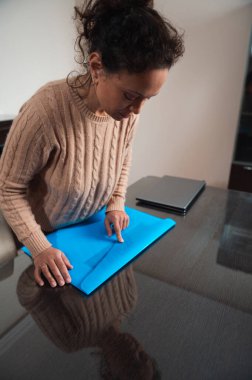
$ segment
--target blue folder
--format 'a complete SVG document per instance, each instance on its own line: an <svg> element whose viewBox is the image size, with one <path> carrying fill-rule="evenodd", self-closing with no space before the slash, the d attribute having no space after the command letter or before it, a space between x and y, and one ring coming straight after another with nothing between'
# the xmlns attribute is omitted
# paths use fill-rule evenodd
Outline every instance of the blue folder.
<svg viewBox="0 0 252 380"><path fill-rule="evenodd" d="M81 223L73 225L60 229L48 234L47 238L54 247L62 251L68 258L74 268L70 272L72 285L76 287L88 295L90 294L110 278L134 259L156 240L166 232L177 224L171 218L162 219L125 206L125 211L129 215L130 221L129 227L121 232L124 243L118 242L115 232L110 238L107 234L104 223L105 215L105 208ZM26 247L22 247L24 252L31 256L29 251Z"/></svg>

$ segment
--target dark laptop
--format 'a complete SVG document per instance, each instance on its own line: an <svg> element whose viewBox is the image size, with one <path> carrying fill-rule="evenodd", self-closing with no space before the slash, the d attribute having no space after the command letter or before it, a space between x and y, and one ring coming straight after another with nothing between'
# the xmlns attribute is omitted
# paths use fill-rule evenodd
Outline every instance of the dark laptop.
<svg viewBox="0 0 252 380"><path fill-rule="evenodd" d="M172 212L178 213L182 215L185 215L194 202L206 186L206 182L203 180L197 180L177 177L169 176L163 176L162 178L158 177L152 178L151 185L147 186L137 195L136 199L142 203L148 205L152 205L158 207L164 208Z"/></svg>

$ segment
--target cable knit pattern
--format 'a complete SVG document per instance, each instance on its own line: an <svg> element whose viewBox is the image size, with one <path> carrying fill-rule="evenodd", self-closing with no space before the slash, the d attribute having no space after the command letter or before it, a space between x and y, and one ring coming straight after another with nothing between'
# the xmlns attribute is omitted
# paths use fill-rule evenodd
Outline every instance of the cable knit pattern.
<svg viewBox="0 0 252 380"><path fill-rule="evenodd" d="M92 176L90 192L86 202L86 205L84 211L84 215L86 215L91 206L95 190L96 190L96 185L98 182L98 175L99 175L98 171L100 159L100 154L101 150L100 148L102 144L101 139L101 137L99 131L99 127L95 126L95 138L94 142L93 163Z"/></svg>
<svg viewBox="0 0 252 380"><path fill-rule="evenodd" d="M51 245L44 234L66 225L78 222L90 216L106 205L107 211L116 210L124 210L126 192L129 170L131 163L132 145L137 119L136 114L120 122L116 121L109 116L98 116L90 111L85 104L79 97L76 89L69 87L65 79L50 82L40 88L21 108L13 123L8 135L0 162L0 206L7 221L19 240L30 249L31 253L35 256Z"/></svg>
<svg viewBox="0 0 252 380"><path fill-rule="evenodd" d="M108 174L108 179L107 188L103 198L102 201L103 202L106 200L111 191L113 185L114 175L113 176L114 170L115 161L116 149L116 130L114 127L113 133L110 151L109 163Z"/></svg>

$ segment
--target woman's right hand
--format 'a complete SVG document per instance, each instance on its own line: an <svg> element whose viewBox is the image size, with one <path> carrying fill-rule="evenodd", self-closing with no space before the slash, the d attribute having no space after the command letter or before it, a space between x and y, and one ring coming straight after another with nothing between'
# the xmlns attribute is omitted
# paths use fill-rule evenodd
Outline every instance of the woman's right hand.
<svg viewBox="0 0 252 380"><path fill-rule="evenodd" d="M45 285L41 275L42 272L52 287L56 287L58 283L61 287L66 283L71 283L71 278L68 272L68 269L72 269L73 267L63 252L53 247L49 247L34 258L34 267L35 265L34 275L35 281L41 286Z"/></svg>

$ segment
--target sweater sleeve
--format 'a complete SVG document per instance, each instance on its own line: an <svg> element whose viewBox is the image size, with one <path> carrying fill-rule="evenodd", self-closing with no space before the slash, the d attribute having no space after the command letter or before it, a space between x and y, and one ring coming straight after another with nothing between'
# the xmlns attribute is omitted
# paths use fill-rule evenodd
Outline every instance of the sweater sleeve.
<svg viewBox="0 0 252 380"><path fill-rule="evenodd" d="M10 130L8 134L0 162L0 207L6 220L16 235L19 241L23 243L30 251L33 257L51 246L51 245L42 231L41 227L37 223L27 198L27 190L30 182L36 174L40 172L47 162L50 154L51 148L49 140L45 133L43 124L31 104L27 102L22 107L18 115L14 120Z"/></svg>
<svg viewBox="0 0 252 380"><path fill-rule="evenodd" d="M127 187L129 174L132 162L132 150L134 138L139 117L137 115L133 121L127 139L124 159L120 176L114 191L108 203L106 208L106 212L113 211L124 211Z"/></svg>

